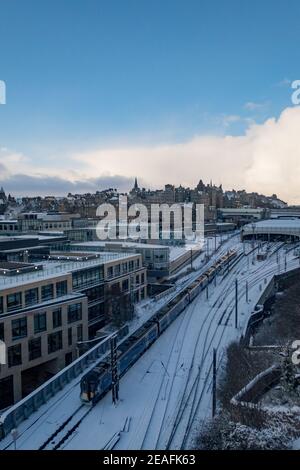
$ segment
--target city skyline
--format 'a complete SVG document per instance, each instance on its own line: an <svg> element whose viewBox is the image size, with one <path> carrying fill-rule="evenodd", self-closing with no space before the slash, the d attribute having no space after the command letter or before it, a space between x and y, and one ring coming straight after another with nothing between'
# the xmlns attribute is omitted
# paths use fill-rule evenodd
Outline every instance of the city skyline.
<svg viewBox="0 0 300 470"><path fill-rule="evenodd" d="M146 187L139 182L143 183L143 179L138 177L134 177L128 187L123 191L118 188L108 187L104 188L93 188L94 191L89 191L71 192L74 188L70 187L70 191L68 191L59 195L51 194L41 195L37 194L29 195L24 194L22 195L15 194L6 190L3 186L0 186L0 198L7 198L11 197L17 200L22 199L29 199L53 197L59 199L67 198L69 195L76 196L81 196L83 197L88 194L107 193L109 198L114 196L116 194L123 195L121 194L127 195L134 194L147 197L148 194L153 194L168 191L171 187L175 192L181 190L193 192L199 190L199 184L203 185L203 191L205 192L210 188L220 190L224 195L234 193L238 194L243 193L250 195L252 194L269 198L276 196L277 199L285 204L288 204L280 198L280 194L273 193L267 194L263 194L253 191L247 191L243 188L236 187L230 188L224 188L222 183L217 184L211 179L208 183L203 182L202 178L198 179L195 184L186 187L180 183L179 185L172 184L172 182L166 182L160 187Z"/></svg>
<svg viewBox="0 0 300 470"><path fill-rule="evenodd" d="M95 465L115 464L134 468L144 464L195 465L219 451L260 451L285 451L300 450L299 408L300 404L300 186L300 55L299 0L25 0L0 0L0 456L11 459L49 455L64 459L63 451L76 451L78 464L95 455Z"/></svg>
<svg viewBox="0 0 300 470"><path fill-rule="evenodd" d="M289 10L283 2L255 1L247 5L235 0L210 2L189 0L189 9L180 1L151 2L134 0L107 2L93 0L72 2L72 11L68 1L44 1L42 7L37 0L27 0L26 5L16 1L4 2L0 9L3 22L0 33L1 68L0 77L6 84L6 104L0 106L0 182L8 192L20 195L49 194L60 195L70 192L95 191L99 188L116 187L123 191L128 190L135 175L139 175L145 187L159 188L165 184L165 175L173 185L193 186L195 174L229 188L237 187L265 194L277 193L290 204L300 203L298 184L300 169L298 129L300 124L300 109L291 102L292 82L298 79L298 32L297 18L300 8L298 2L291 0Z"/></svg>

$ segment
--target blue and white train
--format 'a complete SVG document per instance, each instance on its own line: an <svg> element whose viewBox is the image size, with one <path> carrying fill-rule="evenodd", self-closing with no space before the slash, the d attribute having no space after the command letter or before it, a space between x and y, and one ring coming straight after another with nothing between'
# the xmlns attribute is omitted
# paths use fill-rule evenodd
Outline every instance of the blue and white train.
<svg viewBox="0 0 300 470"><path fill-rule="evenodd" d="M218 259L206 272L202 274L188 286L184 289L167 304L160 309L156 314L129 337L121 342L117 347L118 367L119 377L125 374L128 369L133 365L167 328L194 299L214 278L220 271L229 266L231 261L237 254L235 250L230 250L227 254ZM81 379L81 394L80 398L83 403L93 405L107 393L111 387L112 383L112 377L110 365L110 357L108 355L106 360L102 361Z"/></svg>

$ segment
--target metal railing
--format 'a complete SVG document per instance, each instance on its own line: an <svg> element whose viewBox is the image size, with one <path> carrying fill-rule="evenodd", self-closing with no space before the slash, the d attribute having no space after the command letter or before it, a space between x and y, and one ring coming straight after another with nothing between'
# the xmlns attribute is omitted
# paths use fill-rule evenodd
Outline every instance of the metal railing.
<svg viewBox="0 0 300 470"><path fill-rule="evenodd" d="M49 267L45 264L44 269L35 271L31 273L23 274L18 275L9 277L1 276L0 279L0 288L6 286L21 285L25 283L25 282L36 281L57 276L63 274L93 266L102 265L105 261L121 259L128 257L128 253L123 253L105 252L105 254L102 254L97 258L89 260L79 261L60 261L60 264L55 266ZM53 264L58 262L54 261ZM53 262L49 262L50 265Z"/></svg>
<svg viewBox="0 0 300 470"><path fill-rule="evenodd" d="M110 339L113 333L97 344L50 379L16 404L9 408L0 415L0 440L2 439L27 418L36 411L52 397L66 386L67 384L87 370L87 367L91 365L108 351L110 344ZM128 332L128 325L118 330L118 340L122 339Z"/></svg>

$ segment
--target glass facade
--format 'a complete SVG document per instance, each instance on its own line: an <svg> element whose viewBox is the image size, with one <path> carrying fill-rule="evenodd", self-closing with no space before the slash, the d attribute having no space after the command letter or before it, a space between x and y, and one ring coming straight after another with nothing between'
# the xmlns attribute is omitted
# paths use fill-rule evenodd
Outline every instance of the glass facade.
<svg viewBox="0 0 300 470"><path fill-rule="evenodd" d="M75 303L77 304L72 304L68 306L68 323L71 323L79 321L82 319L82 304L80 303Z"/></svg>
<svg viewBox="0 0 300 470"><path fill-rule="evenodd" d="M39 301L38 288L31 288L33 289L26 290L25 293L25 306L29 306L35 304L37 304Z"/></svg>
<svg viewBox="0 0 300 470"><path fill-rule="evenodd" d="M62 324L62 313L61 308L57 309L52 312L53 325L53 328L57 328L61 326Z"/></svg>
<svg viewBox="0 0 300 470"><path fill-rule="evenodd" d="M104 312L104 303L93 306L89 308L88 313L88 318L89 322L94 321L101 318L103 316Z"/></svg>
<svg viewBox="0 0 300 470"><path fill-rule="evenodd" d="M7 310L10 311L22 307L22 296L21 292L18 292L10 294L7 297Z"/></svg>
<svg viewBox="0 0 300 470"><path fill-rule="evenodd" d="M34 315L34 333L36 334L47 330L47 324L46 313L40 313Z"/></svg>
<svg viewBox="0 0 300 470"><path fill-rule="evenodd" d="M49 354L61 349L62 349L62 331L58 331L58 332L48 335L48 352Z"/></svg>
<svg viewBox="0 0 300 470"><path fill-rule="evenodd" d="M20 318L12 320L11 324L12 328L12 339L14 340L26 337L27 335L27 318L25 317L21 317L23 318Z"/></svg>
<svg viewBox="0 0 300 470"><path fill-rule="evenodd" d="M83 327L82 325L78 325L77 328L77 341L82 341L83 339Z"/></svg>
<svg viewBox="0 0 300 470"><path fill-rule="evenodd" d="M72 327L68 328L68 346L71 346L72 344Z"/></svg>
<svg viewBox="0 0 300 470"><path fill-rule="evenodd" d="M42 301L48 300L53 298L54 294L54 288L53 284L47 284L49 285L42 286L41 290L42 294Z"/></svg>
<svg viewBox="0 0 300 470"><path fill-rule="evenodd" d="M37 337L39 338L34 338L28 341L28 347L29 359L30 361L38 358L41 357L41 337Z"/></svg>
<svg viewBox="0 0 300 470"><path fill-rule="evenodd" d="M79 271L73 273L73 287L74 289L78 289L103 281L103 266L98 266L96 267L87 269Z"/></svg>
<svg viewBox="0 0 300 470"><path fill-rule="evenodd" d="M56 296L59 297L66 295L67 295L67 280L65 280L56 283Z"/></svg>
<svg viewBox="0 0 300 470"><path fill-rule="evenodd" d="M11 367L19 365L23 364L22 363L22 357L21 344L17 344L19 345L12 346L8 348L8 366Z"/></svg>
<svg viewBox="0 0 300 470"><path fill-rule="evenodd" d="M88 298L88 302L94 302L98 300L100 300L104 298L104 286L102 285L92 288L85 291L85 294Z"/></svg>

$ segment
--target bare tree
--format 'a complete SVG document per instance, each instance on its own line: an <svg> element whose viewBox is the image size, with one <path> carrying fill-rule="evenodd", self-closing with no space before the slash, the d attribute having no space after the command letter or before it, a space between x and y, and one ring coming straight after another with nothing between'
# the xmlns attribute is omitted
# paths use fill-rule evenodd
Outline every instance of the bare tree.
<svg viewBox="0 0 300 470"><path fill-rule="evenodd" d="M114 326L118 327L122 326L125 322L133 319L134 313L134 308L133 303L130 292L122 292L118 283L108 287L105 293L105 306L106 314Z"/></svg>

